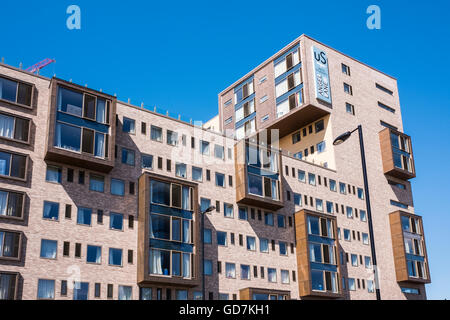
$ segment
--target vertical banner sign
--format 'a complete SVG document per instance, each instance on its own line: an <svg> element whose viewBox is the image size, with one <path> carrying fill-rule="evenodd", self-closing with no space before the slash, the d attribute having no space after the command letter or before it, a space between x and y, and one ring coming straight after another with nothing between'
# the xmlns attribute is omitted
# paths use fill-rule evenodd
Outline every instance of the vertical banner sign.
<svg viewBox="0 0 450 320"><path fill-rule="evenodd" d="M316 98L321 100L330 104L332 103L331 96L329 76L328 58L324 51L313 46L312 49L313 53L314 71L315 78Z"/></svg>

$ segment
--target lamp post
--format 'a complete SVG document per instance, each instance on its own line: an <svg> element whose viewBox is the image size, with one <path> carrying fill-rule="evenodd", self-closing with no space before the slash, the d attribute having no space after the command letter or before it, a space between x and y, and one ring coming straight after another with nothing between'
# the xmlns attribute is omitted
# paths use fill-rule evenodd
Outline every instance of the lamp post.
<svg viewBox="0 0 450 320"><path fill-rule="evenodd" d="M360 150L361 156L363 174L365 195L366 202L368 223L369 229L370 242L372 258L372 265L374 269L374 276L376 291L376 299L381 300L380 292L378 284L378 276L376 270L377 263L376 256L373 228L371 208L369 190L365 154L362 127L360 124L357 128L352 131L348 131L344 133L339 136L334 140L333 145L337 146L343 143L356 131L358 131L359 135Z"/></svg>
<svg viewBox="0 0 450 320"><path fill-rule="evenodd" d="M204 265L205 261L204 250L204 220L205 214L210 212L216 209L216 207L214 206L210 206L205 210L200 212L201 214L201 231L202 251L202 269L201 267L202 273L202 300L206 300L205 297L205 280Z"/></svg>

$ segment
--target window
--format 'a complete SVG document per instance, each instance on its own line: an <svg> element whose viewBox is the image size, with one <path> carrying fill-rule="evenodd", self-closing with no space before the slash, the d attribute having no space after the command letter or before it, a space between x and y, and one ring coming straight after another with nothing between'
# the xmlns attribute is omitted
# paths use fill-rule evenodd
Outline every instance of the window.
<svg viewBox="0 0 450 320"><path fill-rule="evenodd" d="M0 99L23 105L29 107L31 107L32 96L33 88L31 85L9 79L0 76Z"/></svg>
<svg viewBox="0 0 450 320"><path fill-rule="evenodd" d="M232 115L231 117L230 117L227 119L226 119L224 124L226 125L232 123L233 119Z"/></svg>
<svg viewBox="0 0 450 320"><path fill-rule="evenodd" d="M260 238L260 252L267 253L269 252L268 243L269 245L268 239L262 238Z"/></svg>
<svg viewBox="0 0 450 320"><path fill-rule="evenodd" d="M209 155L210 151L209 153L209 142L201 140L200 141L200 153L203 155Z"/></svg>
<svg viewBox="0 0 450 320"><path fill-rule="evenodd" d="M352 86L346 83L344 83L344 92L349 94L352 95L353 95L352 88Z"/></svg>
<svg viewBox="0 0 450 320"><path fill-rule="evenodd" d="M395 109L386 105L386 104L379 102L378 101L378 106L383 109L388 111L392 113L395 113Z"/></svg>
<svg viewBox="0 0 450 320"><path fill-rule="evenodd" d="M136 165L135 164L135 151L124 148L122 148L122 163L132 166Z"/></svg>
<svg viewBox="0 0 450 320"><path fill-rule="evenodd" d="M70 242L64 242L63 245L63 256L68 257L70 254Z"/></svg>
<svg viewBox="0 0 450 320"><path fill-rule="evenodd" d="M214 154L215 158L222 159L224 159L224 147L219 145L214 145Z"/></svg>
<svg viewBox="0 0 450 320"><path fill-rule="evenodd" d="M227 233L225 232L217 231L217 244L221 246L227 246Z"/></svg>
<svg viewBox="0 0 450 320"><path fill-rule="evenodd" d="M332 202L327 201L326 203L326 207L327 213L332 214L334 213L334 207Z"/></svg>
<svg viewBox="0 0 450 320"><path fill-rule="evenodd" d="M342 63L342 73L346 74L346 75L350 76L350 67Z"/></svg>
<svg viewBox="0 0 450 320"><path fill-rule="evenodd" d="M80 207L78 208L77 219L77 223L83 225L89 225L90 227L91 223L92 209Z"/></svg>
<svg viewBox="0 0 450 320"><path fill-rule="evenodd" d="M277 223L279 228L286 228L286 217L283 215L278 214L277 217Z"/></svg>
<svg viewBox="0 0 450 320"><path fill-rule="evenodd" d="M288 284L290 283L290 279L289 272L288 270L281 270L281 283L284 284Z"/></svg>
<svg viewBox="0 0 450 320"><path fill-rule="evenodd" d="M224 106L227 106L231 104L232 103L232 99L227 100L224 104Z"/></svg>
<svg viewBox="0 0 450 320"><path fill-rule="evenodd" d="M59 219L59 203L52 202L48 201L44 201L43 212L43 217L44 219L57 220Z"/></svg>
<svg viewBox="0 0 450 320"><path fill-rule="evenodd" d="M292 144L295 144L301 141L301 135L300 131L295 133L292 136Z"/></svg>
<svg viewBox="0 0 450 320"><path fill-rule="evenodd" d="M134 134L135 132L135 121L134 119L130 119L125 117L123 117L123 126L122 128L123 132L131 133Z"/></svg>
<svg viewBox="0 0 450 320"><path fill-rule="evenodd" d="M319 199L316 199L316 210L320 212L321 212L325 211L323 209L323 200Z"/></svg>
<svg viewBox="0 0 450 320"><path fill-rule="evenodd" d="M368 245L369 243L369 237L367 233L362 233L362 238L363 244L364 244Z"/></svg>
<svg viewBox="0 0 450 320"><path fill-rule="evenodd" d="M371 268L371 258L369 256L365 256L364 259L366 269L367 268Z"/></svg>
<svg viewBox="0 0 450 320"><path fill-rule="evenodd" d="M414 288L410 288L402 287L401 289L402 293L411 294L417 295L421 293L420 292L419 289Z"/></svg>
<svg viewBox="0 0 450 320"><path fill-rule="evenodd" d="M97 223L99 224L103 224L103 210L98 209L100 210L97 211Z"/></svg>
<svg viewBox="0 0 450 320"><path fill-rule="evenodd" d="M122 266L122 249L110 248L109 251L109 265L116 266Z"/></svg>
<svg viewBox="0 0 450 320"><path fill-rule="evenodd" d="M236 274L235 265L234 263L226 263L225 266L226 277L229 278L236 278Z"/></svg>
<svg viewBox="0 0 450 320"><path fill-rule="evenodd" d="M5 190L0 190L0 217L5 217L9 218L10 217L21 218L22 216L24 201L24 194Z"/></svg>
<svg viewBox="0 0 450 320"><path fill-rule="evenodd" d="M74 282L73 295L73 300L88 300L89 296L89 283L85 282Z"/></svg>
<svg viewBox="0 0 450 320"><path fill-rule="evenodd" d="M0 258L13 258L18 259L19 257L19 250L21 242L21 234L17 232L11 232L0 230ZM55 253L56 255L56 251L55 249Z"/></svg>
<svg viewBox="0 0 450 320"><path fill-rule="evenodd" d="M81 256L81 245L80 243L76 243L75 246L75 256L76 258L80 258Z"/></svg>
<svg viewBox="0 0 450 320"><path fill-rule="evenodd" d="M241 279L244 280L250 280L250 266L248 265L241 265Z"/></svg>
<svg viewBox="0 0 450 320"><path fill-rule="evenodd" d="M301 206L302 204L302 198L301 194L295 193L294 194L294 204L298 206Z"/></svg>
<svg viewBox="0 0 450 320"><path fill-rule="evenodd" d="M341 182L339 184L339 189L341 194L345 194L347 193L346 188L346 184Z"/></svg>
<svg viewBox="0 0 450 320"><path fill-rule="evenodd" d="M261 118L261 122L265 122L265 121L269 120L269 115L268 114L266 115Z"/></svg>
<svg viewBox="0 0 450 320"><path fill-rule="evenodd" d="M316 175L311 173L308 173L308 178L309 184L315 186L316 184Z"/></svg>
<svg viewBox="0 0 450 320"><path fill-rule="evenodd" d="M212 261L210 260L204 260L204 274L206 275L210 275L208 276L212 275Z"/></svg>
<svg viewBox="0 0 450 320"><path fill-rule="evenodd" d="M279 254L282 255L287 256L287 243L285 242L281 242L280 240L279 245Z"/></svg>
<svg viewBox="0 0 450 320"><path fill-rule="evenodd" d="M324 128L324 120L321 120L315 123L315 133L318 133L324 130L325 126Z"/></svg>
<svg viewBox="0 0 450 320"><path fill-rule="evenodd" d="M175 166L175 173L177 177L186 178L187 178L187 169L186 164L182 163L176 163Z"/></svg>
<svg viewBox="0 0 450 320"><path fill-rule="evenodd" d="M273 213L270 213L266 212L264 216L265 220L265 225L274 226L274 220Z"/></svg>
<svg viewBox="0 0 450 320"><path fill-rule="evenodd" d="M141 163L141 165L143 169L152 169L153 167L153 155L151 155L141 154L142 165Z"/></svg>
<svg viewBox="0 0 450 320"><path fill-rule="evenodd" d="M93 191L102 192L104 192L104 177L99 175L91 174L90 173L90 178L89 189Z"/></svg>
<svg viewBox="0 0 450 320"><path fill-rule="evenodd" d="M358 256L355 254L351 254L351 262L352 266L357 267L358 265Z"/></svg>
<svg viewBox="0 0 450 320"><path fill-rule="evenodd" d="M249 236L248 235L246 239L247 241L247 250L252 251L256 251L256 241L255 237Z"/></svg>
<svg viewBox="0 0 450 320"><path fill-rule="evenodd" d="M277 274L276 269L272 268L268 268L267 270L268 276L268 281L274 283L278 282L277 281Z"/></svg>
<svg viewBox="0 0 450 320"><path fill-rule="evenodd" d="M246 207L239 207L239 219L242 220L248 220L248 211Z"/></svg>
<svg viewBox="0 0 450 320"><path fill-rule="evenodd" d="M363 200L364 198L364 190L361 188L357 188L357 194L358 198Z"/></svg>
<svg viewBox="0 0 450 320"><path fill-rule="evenodd" d="M324 152L326 149L326 143L327 142L323 141L319 143L318 143L316 147L317 147L317 151L319 154Z"/></svg>
<svg viewBox="0 0 450 320"><path fill-rule="evenodd" d="M233 208L234 206L232 204L224 203L224 216L228 218L233 218L234 216Z"/></svg>
<svg viewBox="0 0 450 320"><path fill-rule="evenodd" d="M132 287L130 286L125 286L119 285L118 296L118 300L132 300Z"/></svg>
<svg viewBox="0 0 450 320"><path fill-rule="evenodd" d="M46 181L49 182L57 183L61 183L62 179L62 171L61 167L54 166L50 165L47 165L46 177ZM1 167L0 169L1 171Z"/></svg>
<svg viewBox="0 0 450 320"><path fill-rule="evenodd" d="M216 171L215 176L215 182L216 186L223 187L225 187L225 175L220 173L217 173Z"/></svg>
<svg viewBox="0 0 450 320"><path fill-rule="evenodd" d="M123 214L110 212L110 229L115 230L123 230Z"/></svg>
<svg viewBox="0 0 450 320"><path fill-rule="evenodd" d="M391 200L390 203L391 205L404 209L408 209L408 205L397 201Z"/></svg>
<svg viewBox="0 0 450 320"><path fill-rule="evenodd" d="M329 179L329 186L331 191L335 192L337 191L336 182L335 180Z"/></svg>
<svg viewBox="0 0 450 320"><path fill-rule="evenodd" d="M390 90L377 83L376 84L376 88L377 88L382 91L389 94L389 95L393 95L393 91Z"/></svg>
<svg viewBox="0 0 450 320"><path fill-rule="evenodd" d="M298 180L305 183L306 181L306 175L305 171L301 170L298 170Z"/></svg>
<svg viewBox="0 0 450 320"><path fill-rule="evenodd" d="M0 136L5 138L10 139L16 140L24 142L28 142L29 138L29 134L30 120L0 113ZM1 77L0 80L1 82Z"/></svg>
<svg viewBox="0 0 450 320"><path fill-rule="evenodd" d="M125 185L123 180L115 179L112 178L111 181L111 194L120 196L124 196L125 190Z"/></svg>
<svg viewBox="0 0 450 320"><path fill-rule="evenodd" d="M162 128L158 127L152 125L151 128L151 140L155 141L162 142Z"/></svg>
<svg viewBox="0 0 450 320"><path fill-rule="evenodd" d="M140 300L152 300L152 288L147 288L144 287L140 288Z"/></svg>
<svg viewBox="0 0 450 320"><path fill-rule="evenodd" d="M350 207L347 206L346 208L347 218L353 219L353 209L354 208Z"/></svg>
<svg viewBox="0 0 450 320"><path fill-rule="evenodd" d="M367 220L367 215L365 210L360 210L360 219L362 222L366 222Z"/></svg>
<svg viewBox="0 0 450 320"><path fill-rule="evenodd" d="M42 239L41 242L40 258L52 259L56 259L57 251L57 241L55 240L50 240ZM1 236L1 232L0 234Z"/></svg>
<svg viewBox="0 0 450 320"><path fill-rule="evenodd" d="M207 244L212 244L212 234L211 229L204 229L204 243Z"/></svg>
<svg viewBox="0 0 450 320"><path fill-rule="evenodd" d="M167 144L170 145L174 146L178 145L178 133L176 132L170 131L172 130L167 130Z"/></svg>
<svg viewBox="0 0 450 320"><path fill-rule="evenodd" d="M78 183L80 184L84 184L85 178L84 171L79 170L81 171L79 171L78 179Z"/></svg>
<svg viewBox="0 0 450 320"><path fill-rule="evenodd" d="M47 300L55 299L55 280L38 279L38 290L37 297L38 299Z"/></svg>
<svg viewBox="0 0 450 320"><path fill-rule="evenodd" d="M356 287L355 280L354 278L348 278L348 290L351 291L356 291Z"/></svg>
<svg viewBox="0 0 450 320"><path fill-rule="evenodd" d="M102 247L98 246L87 245L87 253L86 260L88 263L101 264L101 248Z"/></svg>
<svg viewBox="0 0 450 320"><path fill-rule="evenodd" d="M350 104L351 103L346 103L346 112L352 115L355 115L355 109L354 105Z"/></svg>
<svg viewBox="0 0 450 320"><path fill-rule="evenodd" d="M192 167L192 180L195 181L201 182L203 181L202 168L196 167Z"/></svg>

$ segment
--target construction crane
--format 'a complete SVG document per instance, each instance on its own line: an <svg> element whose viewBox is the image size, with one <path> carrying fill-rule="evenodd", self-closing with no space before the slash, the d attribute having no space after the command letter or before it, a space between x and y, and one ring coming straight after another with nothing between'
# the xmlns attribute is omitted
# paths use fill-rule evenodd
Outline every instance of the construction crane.
<svg viewBox="0 0 450 320"><path fill-rule="evenodd" d="M39 74L39 71L43 68L52 63L57 62L53 59L46 58L38 63L30 67L25 70L26 71L33 73L35 73Z"/></svg>

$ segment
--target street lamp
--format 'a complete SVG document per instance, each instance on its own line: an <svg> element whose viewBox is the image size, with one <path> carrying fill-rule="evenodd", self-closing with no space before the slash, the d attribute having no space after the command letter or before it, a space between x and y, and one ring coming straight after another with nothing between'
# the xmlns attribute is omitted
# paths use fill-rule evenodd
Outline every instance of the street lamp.
<svg viewBox="0 0 450 320"><path fill-rule="evenodd" d="M342 134L335 139L333 143L334 146L337 146L345 142L355 131L359 131L359 137L360 149L362 165L364 184L367 213L369 230L370 242L372 258L372 263L374 270L375 281L376 291L376 296L377 300L381 300L380 292L378 284L378 278L376 270L377 263L376 256L373 228L371 208L368 183L366 163L364 145L363 134L361 124L356 129L352 131L348 131Z"/></svg>
<svg viewBox="0 0 450 320"><path fill-rule="evenodd" d="M201 214L201 231L202 251L202 269L201 267L202 273L202 300L206 300L205 297L205 280L204 265L205 261L204 252L204 220L205 214L215 210L217 208L214 206L210 206L205 210L200 212Z"/></svg>

